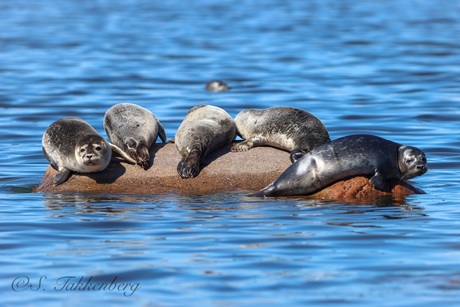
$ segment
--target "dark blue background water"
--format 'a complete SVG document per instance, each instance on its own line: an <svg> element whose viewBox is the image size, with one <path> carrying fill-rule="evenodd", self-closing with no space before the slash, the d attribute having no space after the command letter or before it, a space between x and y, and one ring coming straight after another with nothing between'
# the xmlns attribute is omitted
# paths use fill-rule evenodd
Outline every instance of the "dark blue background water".
<svg viewBox="0 0 460 307"><path fill-rule="evenodd" d="M459 132L460 104L460 0L425 1L421 0L353 1L318 0L306 1L116 1L5 0L0 2L0 253L2 305L75 305L109 303L113 305L159 306L304 306L308 304L420 306L436 303L457 303L460 298L460 205L459 200L460 141ZM182 197L171 195L146 195L142 196L30 193L48 166L41 152L41 136L48 125L62 116L80 116L103 133L102 116L111 105L121 102L137 103L152 110L165 126L168 137L172 137L188 109L200 103L224 107L233 117L243 108L262 108L285 105L303 108L323 120L333 138L355 133L371 133L423 149L427 153L430 171L412 183L427 192L423 195L413 195L400 202L389 198L366 204L315 201L306 199L259 200L239 194ZM134 293L117 289L100 291L61 289L67 275L92 281L140 284ZM214 94L203 91L206 81L223 78L234 88L229 92Z"/></svg>

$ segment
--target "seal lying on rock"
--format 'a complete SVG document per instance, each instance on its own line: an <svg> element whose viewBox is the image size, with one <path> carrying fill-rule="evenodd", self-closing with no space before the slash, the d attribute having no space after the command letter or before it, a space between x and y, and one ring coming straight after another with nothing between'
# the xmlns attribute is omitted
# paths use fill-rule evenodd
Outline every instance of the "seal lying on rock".
<svg viewBox="0 0 460 307"><path fill-rule="evenodd" d="M166 141L166 136L164 128L154 115L148 110L137 105L128 103L123 103L112 106L106 113L104 119L104 127L109 138L112 143L119 147L135 160L137 164L146 169L150 166L150 158L149 149L159 136L164 144Z"/></svg>
<svg viewBox="0 0 460 307"><path fill-rule="evenodd" d="M288 107L276 107L260 110L246 110L242 111L236 116L235 121L237 128L237 134L242 137L244 141L234 144L230 151L236 152L241 151L246 151L256 146L271 146L292 152L291 153L291 161L294 162L307 152L324 143L330 141L330 137L326 128L320 120L308 112L296 108Z"/></svg>
<svg viewBox="0 0 460 307"><path fill-rule="evenodd" d="M227 112L220 108L208 105L199 105L189 110L185 118L179 127L176 133L175 138L176 147L183 158L178 165L177 170L180 176L185 179L196 177L200 171L200 164L209 153L232 142L235 137L236 129L234 121Z"/></svg>
<svg viewBox="0 0 460 307"><path fill-rule="evenodd" d="M370 181L373 186L380 190L385 190L387 179L395 179L403 181L427 173L427 161L424 152L417 148L403 145L373 135L352 135L343 137L316 147L293 164L272 183L258 192L256 196L296 196L312 194L338 181L360 175L371 176Z"/></svg>
<svg viewBox="0 0 460 307"><path fill-rule="evenodd" d="M108 143L103 137L99 135L95 129L82 119L73 117L69 117L60 119L51 124L46 130L42 139L42 147L44 155L49 161L52 167L59 172L54 179L55 186L63 183L69 179L71 172L86 173L99 172L104 170L110 162L112 157L112 150L129 162L135 162L123 153L121 149L114 145Z"/></svg>

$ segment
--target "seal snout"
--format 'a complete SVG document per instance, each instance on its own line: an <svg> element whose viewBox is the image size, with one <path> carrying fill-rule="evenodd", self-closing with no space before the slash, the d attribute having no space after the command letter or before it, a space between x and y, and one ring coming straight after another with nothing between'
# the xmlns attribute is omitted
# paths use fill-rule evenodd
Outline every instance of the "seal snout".
<svg viewBox="0 0 460 307"><path fill-rule="evenodd" d="M425 174L428 170L426 163L419 163L421 164L417 164L415 168L416 171L419 176Z"/></svg>
<svg viewBox="0 0 460 307"><path fill-rule="evenodd" d="M416 170L418 171L422 171L422 169L425 173L426 171L426 166L422 164L420 164L416 166Z"/></svg>

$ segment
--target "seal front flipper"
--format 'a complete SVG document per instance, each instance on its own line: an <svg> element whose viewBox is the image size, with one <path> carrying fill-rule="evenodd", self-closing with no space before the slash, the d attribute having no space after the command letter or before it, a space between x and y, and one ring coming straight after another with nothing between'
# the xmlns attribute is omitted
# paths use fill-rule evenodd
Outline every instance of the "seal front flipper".
<svg viewBox="0 0 460 307"><path fill-rule="evenodd" d="M387 186L385 177L377 170L374 175L370 179L371 184L377 189L383 191L387 190Z"/></svg>
<svg viewBox="0 0 460 307"><path fill-rule="evenodd" d="M299 148L297 149L295 149L290 152L290 159L292 163L294 163L302 157L308 152L304 150L303 150Z"/></svg>
<svg viewBox="0 0 460 307"><path fill-rule="evenodd" d="M137 162L122 150L122 149L115 145L110 143L110 146L112 150L112 153L121 158L127 162L131 164L137 164Z"/></svg>
<svg viewBox="0 0 460 307"><path fill-rule="evenodd" d="M251 138L242 141L238 143L233 144L230 150L232 152L240 152L247 151L252 148L254 147L253 139Z"/></svg>
<svg viewBox="0 0 460 307"><path fill-rule="evenodd" d="M71 171L70 170L66 168L61 168L58 173L55 177L53 183L54 187L55 186L59 185L65 182L69 179L71 175Z"/></svg>

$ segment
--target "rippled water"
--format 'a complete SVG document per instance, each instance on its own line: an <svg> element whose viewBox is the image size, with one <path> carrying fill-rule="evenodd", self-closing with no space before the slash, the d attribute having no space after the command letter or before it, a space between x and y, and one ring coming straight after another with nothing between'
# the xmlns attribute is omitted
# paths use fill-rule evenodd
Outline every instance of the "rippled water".
<svg viewBox="0 0 460 307"><path fill-rule="evenodd" d="M1 140L0 171L0 232L1 262L0 287L3 305L77 305L106 302L116 305L167 306L304 306L308 304L420 306L436 303L455 304L460 298L460 190L460 138L458 134L460 114L460 0L364 1L219 1L199 0L188 3L181 1L56 1L7 0L0 2L0 126ZM371 133L423 149L427 153L430 171L412 183L427 192L398 202L389 197L367 204L316 201L305 199L256 199L237 194L184 197L172 195L148 195L140 196L31 193L48 165L41 152L41 135L51 122L63 116L82 116L103 134L102 119L106 109L118 102L134 102L152 110L165 126L168 137L172 137L188 109L202 102L223 107L234 117L242 108L262 108L285 105L303 108L323 120L333 138L355 133ZM206 81L222 78L233 87L229 92L215 94L204 91Z"/></svg>

